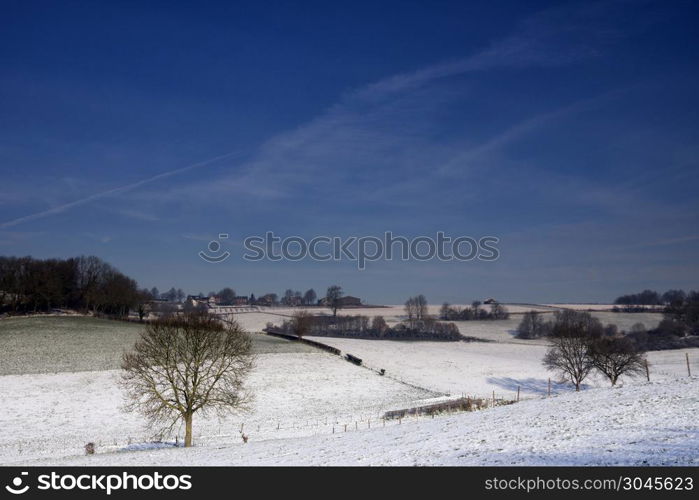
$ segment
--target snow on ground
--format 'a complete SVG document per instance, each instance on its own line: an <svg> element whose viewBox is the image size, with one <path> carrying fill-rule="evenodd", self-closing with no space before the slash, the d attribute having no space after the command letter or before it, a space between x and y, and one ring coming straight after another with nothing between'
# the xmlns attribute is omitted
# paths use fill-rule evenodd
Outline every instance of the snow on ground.
<svg viewBox="0 0 699 500"><path fill-rule="evenodd" d="M351 364L336 356L317 351L312 353L279 353L258 355L256 367L249 380L249 388L256 395L251 412L228 417L220 422L217 418L204 419L196 416L194 422L195 442L240 442L240 424L251 442L256 440L332 432L332 427L377 418L389 409L402 408L437 394L408 386ZM136 414L122 413L123 396L117 383L120 372L114 370L77 373L10 375L0 377L0 429L0 463L5 465L18 461L41 457L57 457L80 454L87 441L96 442L98 452L120 449L132 443L142 443L151 440L152 433L143 426L144 419Z"/></svg>
<svg viewBox="0 0 699 500"><path fill-rule="evenodd" d="M557 303L555 304L541 304L540 306L563 309L569 309L587 311L611 311L616 307L624 307L617 304L603 304L589 303L577 304ZM663 306L656 306L640 305L641 307L654 308L660 312L663 308Z"/></svg>
<svg viewBox="0 0 699 500"><path fill-rule="evenodd" d="M536 339L528 340L516 338L517 328L522 319L521 315L512 315L508 320L465 321L454 321L462 335L497 342L515 343L528 345L535 344L547 344L547 339ZM656 327L662 318L662 315L654 313L625 313L603 312L592 312L591 315L599 319L603 325L612 324L616 325L620 331L630 331L633 325L640 323L648 330ZM541 317L546 321L553 319L553 315L544 313Z"/></svg>
<svg viewBox="0 0 699 500"><path fill-rule="evenodd" d="M375 369L385 368L387 375L409 383L454 395L465 395L487 396L494 390L500 395L513 396L519 384L525 393L539 394L547 389L549 375L541 364L547 346L478 342L432 342L367 340L320 337L308 337L314 340L320 341L361 358L366 365Z"/></svg>
<svg viewBox="0 0 699 500"><path fill-rule="evenodd" d="M489 396L495 391L497 397L513 398L519 385L522 395L539 395L547 393L549 376L555 381L556 377L543 366L541 362L548 346L540 343L460 342L393 341L315 337L309 337L361 358L367 366L376 369L385 369L388 376L422 387L455 395ZM685 353L689 353L695 374L699 372L699 348L692 349L650 352L648 356L651 366L650 372L653 379L686 375ZM606 380L594 375L585 380L589 386L606 385ZM554 384L554 391L572 390L569 384ZM632 383L632 379L623 379L622 383Z"/></svg>
<svg viewBox="0 0 699 500"><path fill-rule="evenodd" d="M629 332L635 324L640 323L648 330L656 328L664 316L659 313L626 313L605 311L607 312L592 312L591 315L599 319L604 325L613 324L617 326L619 330Z"/></svg>
<svg viewBox="0 0 699 500"><path fill-rule="evenodd" d="M585 311L611 311L615 307L619 307L618 305L610 304L602 304L586 303L580 304L570 303L557 303L553 304L541 304L541 306L551 307L552 308L569 309Z"/></svg>
<svg viewBox="0 0 699 500"><path fill-rule="evenodd" d="M457 322L462 334L490 340L486 342L423 342L322 338L316 339L362 358L367 367L357 367L339 358L298 343L253 334L258 361L248 384L257 397L250 413L219 419L195 417L195 442L202 447L194 450L154 449L168 444L152 444L152 433L144 427L142 416L121 412L122 396L114 368L124 346L130 345L138 332L131 325L100 320L54 318L48 323L33 324L34 319L3 320L0 338L0 359L11 363L0 379L0 427L0 464L39 461L44 464L79 463L85 442L96 442L98 454L88 463L104 465L123 463L180 463L184 454L195 463L286 464L357 464L582 463L636 463L651 446L652 463L688 462L686 456L696 456L696 427L687 428L682 412L696 411L697 382L676 378L686 375L686 352L695 375L699 373L699 348L647 353L651 364L651 384L637 378L621 380L625 387L611 390L593 389L572 395L570 386L553 384L554 398L543 401L551 375L540 363L547 347L545 341L519 341L511 335L519 318L502 321ZM438 418L417 425L379 420L386 410L415 406L445 393L489 397L495 390L497 397L514 398L519 386L524 402L475 414ZM644 321L644 314L602 313L617 321ZM282 319L276 313L242 313L239 318L252 317ZM608 387L608 382L591 376L586 387ZM388 320L400 321L403 308L395 306L392 318L379 309ZM241 423L250 443L241 448ZM628 424L635 427L626 434L614 432ZM598 441L589 437L597 429L602 434ZM629 446L632 453L624 457L623 446ZM388 371L383 378L371 369ZM114 451L142 449L139 453ZM532 428L521 420L531 419ZM694 455L684 455L693 446ZM646 320L658 319L652 313Z"/></svg>
<svg viewBox="0 0 699 500"><path fill-rule="evenodd" d="M404 421L398 425L292 439L283 439L232 445L155 450L76 457L47 461L55 465L165 466L172 465L502 465L699 465L699 428L695 419L699 408L699 379L684 378L624 387L595 389L548 398L524 401L516 404L475 412Z"/></svg>
<svg viewBox="0 0 699 500"><path fill-rule="evenodd" d="M318 307L307 308L303 307L275 307L273 308L262 308L258 311L252 312L241 312L234 315L235 320L246 330L252 332L261 332L269 322L278 325L291 318L293 314L301 310L305 310L315 315L331 315L330 309ZM544 314L544 319L550 319L553 312L561 308L543 305L504 304L512 315L509 320L499 321L483 321L455 322L466 326L471 325L475 328L480 328L488 334L495 332L514 332L521 319L521 314L528 311L536 311ZM599 318L604 324L612 323L617 325L620 329L628 331L634 323L640 322L648 329L656 327L662 318L662 314L654 313L615 313L603 308L595 309L592 315ZM389 325L393 325L407 319L403 305L393 305L384 307L368 308L354 308L338 310L338 315L363 315L371 318L375 316L383 316ZM441 305L430 305L427 312L434 317L439 317ZM467 307L467 305L458 305L458 307ZM463 335L471 335L466 333L462 330Z"/></svg>

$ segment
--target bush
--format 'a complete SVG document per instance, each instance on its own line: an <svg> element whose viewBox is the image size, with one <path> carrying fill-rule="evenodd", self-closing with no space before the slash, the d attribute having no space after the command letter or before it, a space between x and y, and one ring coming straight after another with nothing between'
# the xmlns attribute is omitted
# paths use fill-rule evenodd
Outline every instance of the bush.
<svg viewBox="0 0 699 500"><path fill-rule="evenodd" d="M526 339L532 339L541 337L547 335L550 330L548 322L545 322L539 313L534 311L530 311L525 313L517 329L517 338Z"/></svg>

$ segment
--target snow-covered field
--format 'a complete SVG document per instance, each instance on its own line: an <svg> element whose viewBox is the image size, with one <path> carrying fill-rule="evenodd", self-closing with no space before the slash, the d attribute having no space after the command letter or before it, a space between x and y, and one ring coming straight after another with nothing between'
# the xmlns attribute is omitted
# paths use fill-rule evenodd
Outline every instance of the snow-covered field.
<svg viewBox="0 0 699 500"><path fill-rule="evenodd" d="M397 425L292 439L280 439L223 446L133 452L77 457L50 461L59 465L228 465L581 465L699 465L699 428L695 419L699 408L699 380L684 378L617 388L594 389L547 398L524 401L517 404L475 412L405 421Z"/></svg>
<svg viewBox="0 0 699 500"><path fill-rule="evenodd" d="M697 422L685 415L697 406L697 381L686 378L685 352L689 354L694 375L699 373L699 349L650 352L651 384L642 379L622 379L622 388L608 389L608 382L591 376L582 394L571 393L570 385L553 383L554 398L545 399L550 374L540 363L546 349L546 340L524 341L514 339L513 332L521 317L517 315L507 321L458 322L461 333L487 341L465 342L407 342L329 338L316 339L364 359L364 368L299 343L253 334L257 362L248 384L256 399L250 411L219 419L195 417L195 450L172 449L171 445L149 445L153 435L139 415L122 412L123 396L117 383L119 358L142 330L140 325L85 318L25 318L0 321L0 427L0 464L183 464L326 464L615 463L641 463L642 450L647 449L651 463L689 463L696 454ZM410 407L452 394L514 398L519 386L523 402L510 406L414 423L383 422L380 417L386 410ZM268 321L279 322L296 310L276 308L271 311L238 314L238 321L251 331L262 329ZM660 315L599 312L606 322L642 322L650 328ZM382 314L390 323L402 320L403 307L345 310L342 314ZM97 456L81 459L85 442L96 442ZM241 425L250 442L241 444ZM621 450L628 445L632 452L627 457ZM386 376L378 376L376 370L386 368Z"/></svg>
<svg viewBox="0 0 699 500"><path fill-rule="evenodd" d="M318 351L311 353L258 354L255 371L250 376L248 387L255 396L251 411L230 416L221 421L216 418L194 418L195 442L216 444L239 442L241 425L251 441L332 432L332 426L349 425L371 419L377 420L388 409L409 406L414 402L438 395L405 385L349 363L336 356ZM117 383L120 372L114 370L77 373L10 375L0 377L0 429L0 465L44 457L50 462L57 457L81 454L83 446L89 441L96 442L98 452L119 450L131 444L152 441L152 433L143 426L143 418L136 414L122 412L123 396Z"/></svg>
<svg viewBox="0 0 699 500"><path fill-rule="evenodd" d="M519 385L522 395L544 395L548 389L548 378L557 379L541 364L547 346L540 343L458 342L408 342L318 337L309 337L323 342L362 359L366 365L376 369L385 369L388 375L412 384L453 395L467 395L486 396L495 391L497 397L511 398ZM694 373L699 373L699 348L685 350L657 351L648 353L652 379L663 379L686 375L685 352L689 354ZM589 386L605 386L608 381L592 375L585 383ZM554 384L553 391L571 391L570 384ZM633 379L622 379L621 383L633 383Z"/></svg>
<svg viewBox="0 0 699 500"><path fill-rule="evenodd" d="M544 318L548 319L559 307L513 304L504 305L512 315L509 320L499 321L480 321L458 322L460 329L464 335L473 335L469 330L479 330L482 337L490 339L489 335L504 333L506 337L510 337L521 320L521 314L528 311L536 311L544 314ZM245 330L253 332L261 332L269 322L278 325L292 317L294 313L300 310L305 310L316 315L331 315L330 309L315 307L310 308L298 307L291 308L279 307L263 308L255 312L242 312L235 315L235 319ZM621 330L629 330L634 323L641 322L647 329L654 328L660 321L663 315L656 313L613 313L610 308L596 307L592 315L599 318L605 325L609 323L616 324ZM390 306L373 308L355 308L338 310L338 315L363 315L371 318L375 316L383 316L390 326L406 319L405 307L399 304ZM439 317L440 305L430 305L427 312L434 317ZM467 305L457 305L462 308Z"/></svg>

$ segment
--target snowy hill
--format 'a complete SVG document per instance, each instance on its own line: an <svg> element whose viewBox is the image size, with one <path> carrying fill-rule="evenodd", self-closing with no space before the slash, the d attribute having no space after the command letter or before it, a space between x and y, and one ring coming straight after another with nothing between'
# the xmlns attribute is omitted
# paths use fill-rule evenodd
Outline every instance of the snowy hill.
<svg viewBox="0 0 699 500"><path fill-rule="evenodd" d="M547 399L532 399L517 404L477 412L407 421L397 425L300 438L277 439L233 445L113 453L51 461L56 465L406 465L699 465L699 428L696 417L699 411L699 378L683 378L614 388L596 388L577 393L568 393Z"/></svg>

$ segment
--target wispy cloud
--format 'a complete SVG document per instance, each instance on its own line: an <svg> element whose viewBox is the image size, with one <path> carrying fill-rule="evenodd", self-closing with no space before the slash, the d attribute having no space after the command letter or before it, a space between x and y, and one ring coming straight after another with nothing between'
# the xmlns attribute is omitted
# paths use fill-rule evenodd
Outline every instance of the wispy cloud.
<svg viewBox="0 0 699 500"><path fill-rule="evenodd" d="M438 84L455 76L495 70L568 65L599 54L604 44L620 35L611 26L608 17L615 6L607 3L593 3L580 6L562 6L543 11L521 22L514 33L463 59L434 65L414 71L391 76L351 92L324 113L305 125L272 138L263 145L254 159L230 176L192 186L193 190L205 193L233 193L258 197L277 198L296 195L301 189L304 196L331 194L350 189L355 197L366 198L368 193L381 196L384 201L390 201L390 196L412 191L426 182L425 172L442 175L458 170L463 175L470 160L492 154L543 125L580 110L602 99L613 97L612 93L584 99L532 116L512 125L482 142L473 144L473 138L464 138L469 145L452 144L440 137L433 127L442 119L436 111L447 109L454 98L462 99L469 84L461 84L461 89L453 92ZM370 166L367 178L360 176Z"/></svg>
<svg viewBox="0 0 699 500"><path fill-rule="evenodd" d="M581 5L562 5L544 10L522 21L513 34L494 42L483 50L467 57L455 61L445 62L410 72L392 76L361 89L355 93L356 97L371 99L383 98L387 95L416 88L436 80L474 72L501 69L515 69L529 67L552 67L566 65L600 54L600 46L619 36L620 32L610 24L611 12L623 2L592 2Z"/></svg>
<svg viewBox="0 0 699 500"><path fill-rule="evenodd" d="M160 180L194 169L208 166L218 161L242 154L238 151L235 151L183 167L167 171L136 182L103 191L57 206L38 212L0 223L0 229L11 227L16 225L54 215L79 206L107 197L128 192L154 182Z"/></svg>
<svg viewBox="0 0 699 500"><path fill-rule="evenodd" d="M468 161L491 154L546 123L585 105L585 100L530 117L505 129L480 143L474 143L473 138L460 138L466 145L453 143L440 137L437 127L441 120L434 110L447 109L455 91L439 86L440 81L456 76L495 70L568 65L598 54L601 46L618 35L607 19L615 6L605 3L593 3L580 6L568 5L548 9L522 21L512 34L467 57L388 77L347 94L337 103L315 119L297 128L272 137L261 146L253 158L229 173L143 194L134 193L133 198L148 198L151 202L181 200L207 204L237 196L252 199L276 200L293 197L302 193L304 197L331 196L349 189L357 200L377 195L391 203L391 195L417 189L425 180L423 173L428 169L436 175L446 175L457 167L462 174ZM207 161L163 173L132 184L107 190L0 224L4 228L56 214L105 197L121 195L158 180L234 156L230 153ZM459 99L467 91L463 86L456 93ZM377 191L377 185L388 186L384 191Z"/></svg>

